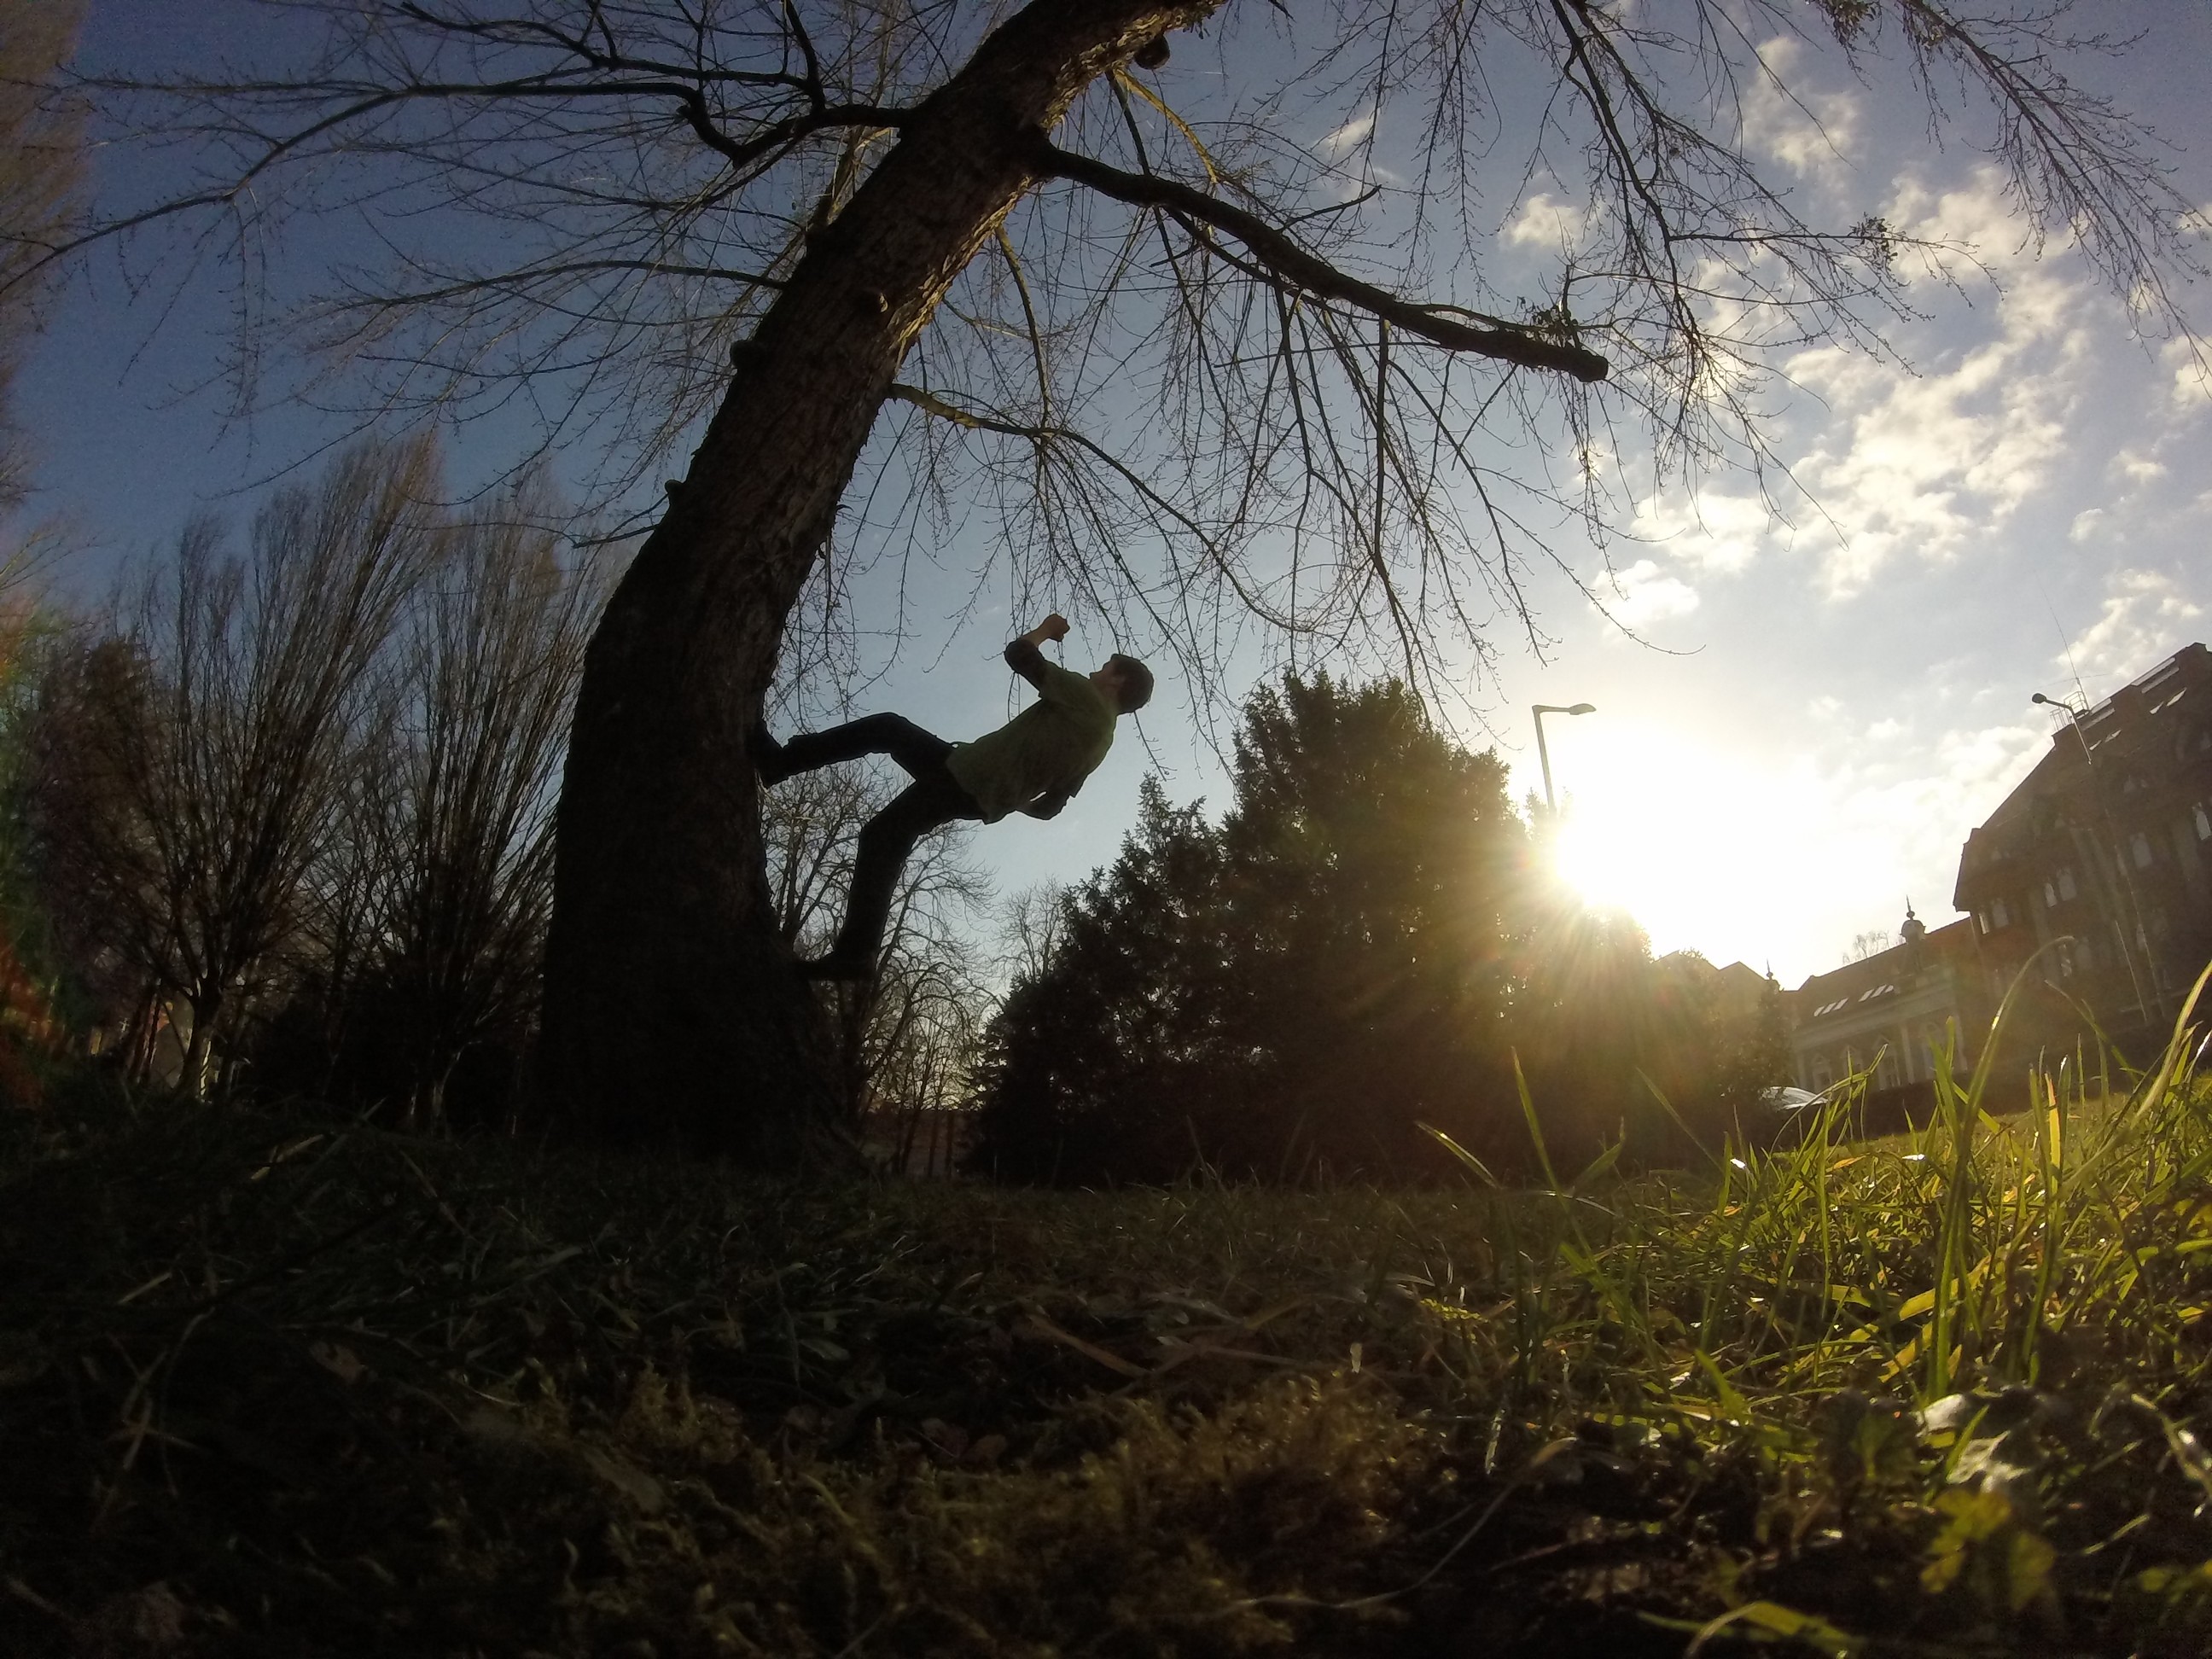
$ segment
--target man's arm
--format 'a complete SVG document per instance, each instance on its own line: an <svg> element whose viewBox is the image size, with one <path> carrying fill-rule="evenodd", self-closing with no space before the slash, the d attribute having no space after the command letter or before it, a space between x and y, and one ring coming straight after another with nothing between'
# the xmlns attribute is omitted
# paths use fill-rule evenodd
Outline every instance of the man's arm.
<svg viewBox="0 0 2212 1659"><path fill-rule="evenodd" d="M1050 614L1036 627L1007 644L1002 655L1009 668L1041 690L1045 661L1039 647L1048 641L1057 641L1065 638L1070 629L1066 619L1056 612Z"/></svg>

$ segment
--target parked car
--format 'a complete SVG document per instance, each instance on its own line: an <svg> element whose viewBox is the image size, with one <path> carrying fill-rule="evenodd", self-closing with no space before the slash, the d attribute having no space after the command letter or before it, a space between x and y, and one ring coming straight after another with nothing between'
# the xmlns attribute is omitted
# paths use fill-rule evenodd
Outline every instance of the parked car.
<svg viewBox="0 0 2212 1659"><path fill-rule="evenodd" d="M1780 1113L1794 1114L1826 1100L1826 1092L1814 1092L1791 1085L1774 1085L1763 1090L1760 1096L1761 1103Z"/></svg>
<svg viewBox="0 0 2212 1659"><path fill-rule="evenodd" d="M1812 1091L1791 1085L1771 1085L1761 1091L1759 1100L1771 1114L1766 1120L1771 1145L1790 1143L1802 1137L1807 1128L1818 1121L1819 1111L1830 1102L1827 1091Z"/></svg>

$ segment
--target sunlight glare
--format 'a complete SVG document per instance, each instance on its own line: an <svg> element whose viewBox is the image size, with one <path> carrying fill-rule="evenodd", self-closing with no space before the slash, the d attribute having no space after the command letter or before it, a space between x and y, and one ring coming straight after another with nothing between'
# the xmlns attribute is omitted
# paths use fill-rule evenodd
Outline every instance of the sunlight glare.
<svg viewBox="0 0 2212 1659"><path fill-rule="evenodd" d="M1600 714L1563 732L1556 722L1550 730L1564 818L1554 853L1560 878L1593 907L1625 909L1647 930L1655 953L1696 948L1720 964L1740 959L1763 969L1781 915L1808 896L1821 840L1815 792L1705 746L1669 728Z"/></svg>

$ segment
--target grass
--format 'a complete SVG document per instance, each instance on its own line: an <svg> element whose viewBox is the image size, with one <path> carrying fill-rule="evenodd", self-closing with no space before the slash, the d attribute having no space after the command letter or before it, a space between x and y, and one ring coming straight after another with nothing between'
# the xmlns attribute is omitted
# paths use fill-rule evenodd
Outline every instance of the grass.
<svg viewBox="0 0 2212 1659"><path fill-rule="evenodd" d="M2027 1080L1963 1079L1924 1133L1869 1146L1837 1145L1830 1124L1772 1153L1720 1147L1706 1176L1553 1177L1546 1190L1289 1193L1211 1187L1073 1195L906 1183L768 1184L679 1164L410 1139L357 1128L96 1096L0 1120L0 1645L9 1654L778 1655L1684 1654L1757 1644L1824 1654L2202 1654L2212 1641L2212 1111L2185 1034L2147 1074L2039 1076L2034 1110L1999 1122L1983 1108Z"/></svg>

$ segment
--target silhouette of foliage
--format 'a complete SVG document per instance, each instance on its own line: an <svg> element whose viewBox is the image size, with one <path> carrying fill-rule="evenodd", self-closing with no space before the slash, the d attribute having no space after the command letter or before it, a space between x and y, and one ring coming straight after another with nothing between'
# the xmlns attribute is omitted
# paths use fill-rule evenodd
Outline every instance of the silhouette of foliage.
<svg viewBox="0 0 2212 1659"><path fill-rule="evenodd" d="M1492 1121L1512 1091L1504 1030L1525 841L1494 755L1469 755L1434 728L1401 683L1341 689L1325 675L1260 691L1249 703L1235 757L1236 804L1218 829L1146 782L1139 824L1114 866L1068 896L1060 941L1043 972L1019 981L988 1036L977 1166L1024 1180L1169 1179L1199 1160L1231 1177L1296 1178L1328 1172L1418 1172L1441 1156L1417 1126L1425 1121L1457 1132Z"/></svg>
<svg viewBox="0 0 2212 1659"><path fill-rule="evenodd" d="M1115 863L1064 899L1059 937L1040 967L1020 976L987 1038L975 1168L1028 1182L1168 1181L1198 1165L1229 1179L1416 1178L1460 1168L1422 1126L1436 1127L1496 1172L1534 1169L1540 1162L1514 1075L1516 1059L1540 1109L1539 1127L1550 1156L1575 1168L1616 1144L1632 1162L1700 1162L1715 1154L1787 1060L1778 991L1743 968L1719 970L1688 954L1653 960L1644 934L1626 915L1581 909L1549 878L1506 797L1504 768L1493 754L1469 754L1431 725L1401 682L1346 689L1323 676L1262 690L1249 702L1236 751L1233 805L1217 827L1146 782L1140 820Z"/></svg>

